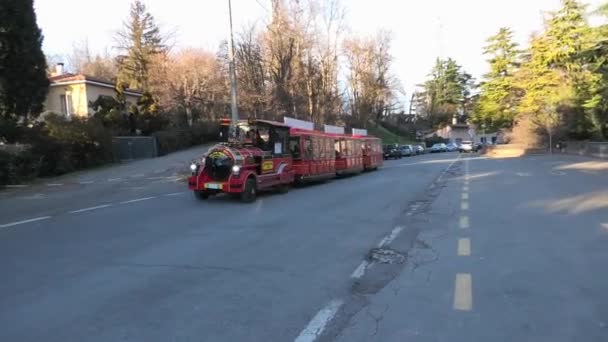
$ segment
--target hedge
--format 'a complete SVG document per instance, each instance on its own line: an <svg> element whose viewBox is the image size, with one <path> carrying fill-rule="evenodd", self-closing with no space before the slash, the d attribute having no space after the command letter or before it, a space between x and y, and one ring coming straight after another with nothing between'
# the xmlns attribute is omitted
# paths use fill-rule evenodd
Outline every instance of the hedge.
<svg viewBox="0 0 608 342"><path fill-rule="evenodd" d="M33 127L24 129L23 142L31 147L27 151L19 153L11 153L0 151L0 185L21 183L39 177L48 177L114 162L111 132L96 118L82 119L74 118L69 120L61 116L51 114L45 117L45 122L37 124ZM163 155L207 142L216 141L219 135L219 124L214 122L200 122L188 128L176 128L157 132L152 134L157 140L159 154Z"/></svg>
<svg viewBox="0 0 608 342"><path fill-rule="evenodd" d="M58 115L48 115L43 123L39 123L30 128L26 128L22 139L24 143L31 147L26 151L19 153L0 152L0 184L11 184L23 182L38 177L44 177L55 176L82 169L113 162L111 139L110 133L95 119L84 120L75 118L70 120Z"/></svg>

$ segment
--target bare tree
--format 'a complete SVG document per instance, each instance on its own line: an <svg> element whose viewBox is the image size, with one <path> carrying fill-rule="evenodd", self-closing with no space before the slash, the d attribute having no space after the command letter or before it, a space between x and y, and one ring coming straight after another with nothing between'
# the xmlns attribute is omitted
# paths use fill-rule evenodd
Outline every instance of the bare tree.
<svg viewBox="0 0 608 342"><path fill-rule="evenodd" d="M390 53L390 33L381 30L374 38L349 38L344 43L344 54L347 60L348 70L349 106L352 116L358 120L360 124L366 125L369 119L377 120L395 108L396 92L400 89L398 80L391 72L392 57Z"/></svg>
<svg viewBox="0 0 608 342"><path fill-rule="evenodd" d="M114 58L107 50L100 54L95 54L90 51L88 40L85 39L72 45L73 49L71 53L68 57L68 62L73 72L103 79L109 81L115 81L118 73L118 69Z"/></svg>
<svg viewBox="0 0 608 342"><path fill-rule="evenodd" d="M208 51L197 49L187 49L168 55L158 55L156 60L151 64L154 68L151 73L151 84L153 92L157 95L160 106L169 112L183 113L185 117L182 121L178 116L177 121L190 125L198 119L215 120L218 113L222 112L227 103L227 84L225 75L221 73L221 68L215 55Z"/></svg>

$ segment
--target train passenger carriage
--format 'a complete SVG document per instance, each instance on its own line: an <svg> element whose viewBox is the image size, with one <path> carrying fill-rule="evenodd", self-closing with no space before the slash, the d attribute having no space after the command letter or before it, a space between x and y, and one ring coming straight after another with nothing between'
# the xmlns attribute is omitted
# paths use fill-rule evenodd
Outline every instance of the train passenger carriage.
<svg viewBox="0 0 608 342"><path fill-rule="evenodd" d="M363 143L363 160L364 168L366 171L379 169L378 167L382 166L384 160L383 156L382 143L381 139L373 137L366 136L364 137L360 137Z"/></svg>
<svg viewBox="0 0 608 342"><path fill-rule="evenodd" d="M334 144L335 150L336 175L354 174L362 172L364 170L363 157L363 143L361 140L351 136L341 135L336 135Z"/></svg>
<svg viewBox="0 0 608 342"><path fill-rule="evenodd" d="M295 174L295 180L298 182L326 179L334 177L336 173L334 148L334 137L322 132L293 128L290 131L289 149L293 158L293 167Z"/></svg>

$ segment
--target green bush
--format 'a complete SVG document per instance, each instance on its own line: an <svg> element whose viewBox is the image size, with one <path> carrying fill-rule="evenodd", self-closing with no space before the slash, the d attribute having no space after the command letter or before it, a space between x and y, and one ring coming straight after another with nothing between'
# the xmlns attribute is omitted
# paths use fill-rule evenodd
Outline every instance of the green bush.
<svg viewBox="0 0 608 342"><path fill-rule="evenodd" d="M45 122L28 129L25 135L26 142L31 146L29 152L37 162L37 176L43 177L59 175L76 170L105 164L113 161L111 135L97 118L85 119L74 118L69 120L61 116L50 114L45 118Z"/></svg>
<svg viewBox="0 0 608 342"><path fill-rule="evenodd" d="M18 154L13 154L2 151L0 151L0 184L17 184L29 180L38 176L38 173L40 161L38 157L30 152L25 152Z"/></svg>

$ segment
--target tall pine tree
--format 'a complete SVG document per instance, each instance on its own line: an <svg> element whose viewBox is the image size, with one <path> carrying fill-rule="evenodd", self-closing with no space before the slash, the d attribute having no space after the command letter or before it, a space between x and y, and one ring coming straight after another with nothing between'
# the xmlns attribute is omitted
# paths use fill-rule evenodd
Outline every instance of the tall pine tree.
<svg viewBox="0 0 608 342"><path fill-rule="evenodd" d="M485 130L493 130L511 127L515 117L517 101L517 93L514 81L514 75L517 69L519 52L517 48L517 44L513 42L512 31L508 28L501 28L498 33L487 40L488 45L484 49L484 54L489 56L490 71L484 76L485 80L481 85L481 92L472 121Z"/></svg>
<svg viewBox="0 0 608 342"><path fill-rule="evenodd" d="M155 56L166 51L166 47L159 28L153 16L147 11L146 7L140 0L136 0L132 4L128 21L124 23L123 30L118 33L117 40L119 45L118 47L123 53L119 58L119 71L118 82L127 84L130 88L148 91L149 75L150 67Z"/></svg>
<svg viewBox="0 0 608 342"><path fill-rule="evenodd" d="M424 84L424 91L423 95L426 99L424 106L424 110L432 126L442 126L450 123L453 118L464 112L468 107L471 100L471 89L473 86L473 80L470 74L463 71L461 66L454 60L449 58L445 60L437 59L428 80Z"/></svg>
<svg viewBox="0 0 608 342"><path fill-rule="evenodd" d="M33 6L33 0L1 0L0 5L0 118L25 124L28 120L37 116L42 111L49 84L46 73L46 60L41 48L43 37L36 21L36 17Z"/></svg>

